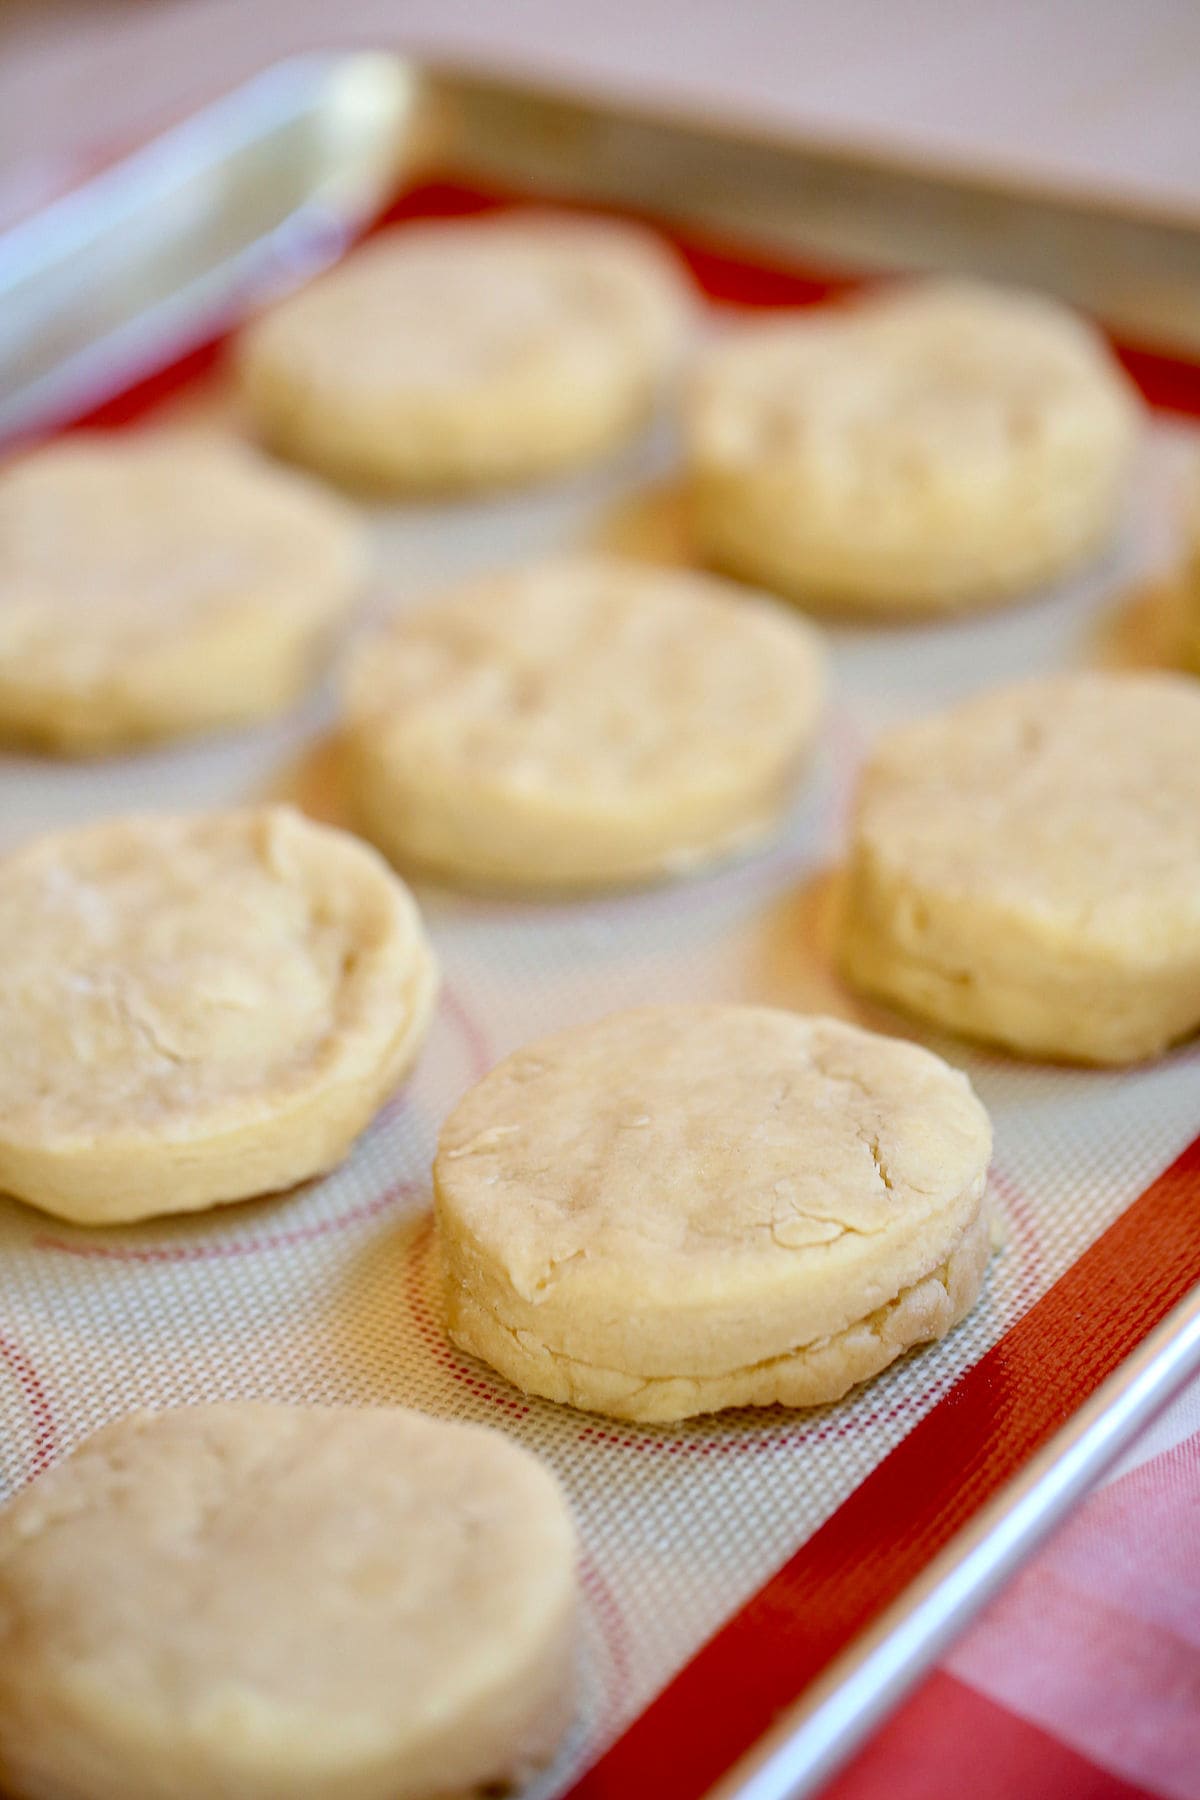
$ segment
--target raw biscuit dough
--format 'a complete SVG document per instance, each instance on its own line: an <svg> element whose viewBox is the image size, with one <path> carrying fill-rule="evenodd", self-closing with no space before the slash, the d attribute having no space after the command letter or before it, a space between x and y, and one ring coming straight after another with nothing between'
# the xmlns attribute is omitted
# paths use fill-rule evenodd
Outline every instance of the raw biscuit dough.
<svg viewBox="0 0 1200 1800"><path fill-rule="evenodd" d="M694 533L702 555L717 566L818 608L874 612L942 612L1028 591L1083 563L1111 537L1120 520L1122 491L1140 412L1133 390L1097 331L1049 298L962 284L927 283L834 309L820 308L718 342L702 363L690 396L686 430Z"/></svg>
<svg viewBox="0 0 1200 1800"><path fill-rule="evenodd" d="M264 807L209 815L114 819L36 841L0 861L0 1190L79 1224L102 1225L194 1209L281 1189L334 1167L412 1062L431 1017L437 970L410 893L368 846L284 808Z"/></svg>
<svg viewBox="0 0 1200 1800"><path fill-rule="evenodd" d="M747 846L775 829L818 728L823 691L823 653L814 632L781 609L712 578L596 557L574 556L479 580L414 613L401 614L383 634L362 646L346 685L345 767L350 801L365 832L391 856L485 885L551 889L621 884L676 873Z"/></svg>
<svg viewBox="0 0 1200 1800"><path fill-rule="evenodd" d="M71 437L9 467L0 477L0 736L70 755L94 754L268 717L286 707L311 679L315 655L356 598L365 568L361 529L348 507L302 476L274 468L245 448L164 434Z"/></svg>
<svg viewBox="0 0 1200 1800"><path fill-rule="evenodd" d="M1187 677L1159 674L1085 674L1032 681L986 694L883 738L863 775L851 837L840 942L842 969L855 985L936 1023L1029 1055L1114 1065L1152 1056L1200 1027L1200 689Z"/></svg>
<svg viewBox="0 0 1200 1800"><path fill-rule="evenodd" d="M435 1168L435 1194L450 1336L526 1391L631 1421L668 1421L732 1406L809 1405L835 1400L915 1344L940 1338L967 1312L979 1292L990 1245L984 1193L991 1139L989 1121L965 1077L925 1050L837 1022L762 1008L712 1005L638 1009L569 1030L509 1056L463 1099L443 1128Z"/></svg>
<svg viewBox="0 0 1200 1800"><path fill-rule="evenodd" d="M495 1432L392 1408L360 1409L234 1403L131 1415L97 1433L0 1512L0 1783L15 1800L454 1800L521 1776L551 1756L571 1717L576 1609L573 1528L557 1483L533 1457Z"/></svg>
<svg viewBox="0 0 1200 1800"><path fill-rule="evenodd" d="M493 219L406 225L376 238L346 264L265 316L242 338L241 369L243 391L261 434L274 448L344 479L399 489L470 488L533 478L602 455L642 425L679 356L691 306L681 267L659 239L629 224L521 213Z"/></svg>

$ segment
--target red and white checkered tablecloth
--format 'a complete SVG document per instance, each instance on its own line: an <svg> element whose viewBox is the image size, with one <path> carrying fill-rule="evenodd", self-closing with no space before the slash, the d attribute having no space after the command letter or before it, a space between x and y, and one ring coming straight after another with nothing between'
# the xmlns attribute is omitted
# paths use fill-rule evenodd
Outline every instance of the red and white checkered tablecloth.
<svg viewBox="0 0 1200 1800"><path fill-rule="evenodd" d="M1192 1387L952 1650L951 1654L827 1791L826 1800L985 1800L1196 1800L1200 1795L1200 1388Z"/></svg>

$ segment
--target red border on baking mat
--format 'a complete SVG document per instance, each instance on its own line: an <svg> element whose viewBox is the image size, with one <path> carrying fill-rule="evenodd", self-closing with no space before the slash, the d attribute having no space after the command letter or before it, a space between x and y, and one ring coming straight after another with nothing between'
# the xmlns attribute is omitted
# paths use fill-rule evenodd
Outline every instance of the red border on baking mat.
<svg viewBox="0 0 1200 1800"><path fill-rule="evenodd" d="M837 1511L698 1653L570 1792L572 1800L625 1800L634 1795L663 1800L698 1800L853 1639L921 1573L929 1562L1127 1357L1200 1278L1200 1141L1198 1137L876 1468Z"/></svg>

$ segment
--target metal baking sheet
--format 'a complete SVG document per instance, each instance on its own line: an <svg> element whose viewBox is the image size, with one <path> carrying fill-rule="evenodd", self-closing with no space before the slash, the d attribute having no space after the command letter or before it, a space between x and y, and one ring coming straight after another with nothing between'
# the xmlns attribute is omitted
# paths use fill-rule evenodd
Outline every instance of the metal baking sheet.
<svg viewBox="0 0 1200 1800"><path fill-rule="evenodd" d="M582 1526L587 1607L579 1724L535 1793L693 1800L708 1789L765 1800L811 1791L1200 1356L1191 1286L1200 1276L1200 1056L1195 1047L1126 1074L1054 1070L1006 1061L858 1005L835 982L828 956L829 911L848 794L871 739L885 726L1026 670L1170 657L1175 488L1196 446L1197 370L1183 355L1196 321L1170 298L1198 244L1185 223L1093 214L1048 196L980 196L953 182L405 65L381 56L286 64L0 242L0 396L11 432L26 434L109 396L93 422L139 430L240 431L218 338L246 307L343 251L390 194L396 219L477 209L514 194L626 206L667 222L710 292L727 304L799 303L825 291L811 267L964 266L1054 286L1139 329L1135 369L1176 411L1159 411L1131 498L1128 530L1104 566L1024 605L949 624L831 628L836 693L820 758L778 844L757 857L678 886L564 904L473 899L424 883L417 889L448 976L441 1011L417 1073L335 1175L290 1194L199 1218L92 1234L57 1226L14 1204L0 1205L0 1471L7 1491L96 1425L134 1405L233 1395L409 1404L500 1425L545 1455L565 1480ZM970 1073L997 1126L995 1188L1005 1232L981 1305L948 1341L905 1360L837 1408L794 1414L741 1412L668 1430L617 1426L519 1396L443 1341L431 1260L428 1167L438 1124L459 1093L505 1050L567 1022L640 1000L743 998L829 1011L922 1038ZM624 454L594 472L486 502L369 507L377 564L365 620L474 570L570 544L601 545L654 559L687 558L672 428L665 418ZM0 759L0 849L42 829L129 808L218 804L273 795L340 822L330 680L290 717L257 730L91 766ZM906 1485L905 1462L921 1455L938 1479Z"/></svg>
<svg viewBox="0 0 1200 1800"><path fill-rule="evenodd" d="M465 71L431 68L384 52L294 58L276 67L0 238L0 437L70 414L184 349L258 299L293 284L339 254L397 184L432 170L535 195L632 207L762 253L856 269L950 269L1038 285L1086 308L1136 342L1200 356L1200 217L967 176L802 142L743 124L725 127L676 109L670 116L577 93Z"/></svg>

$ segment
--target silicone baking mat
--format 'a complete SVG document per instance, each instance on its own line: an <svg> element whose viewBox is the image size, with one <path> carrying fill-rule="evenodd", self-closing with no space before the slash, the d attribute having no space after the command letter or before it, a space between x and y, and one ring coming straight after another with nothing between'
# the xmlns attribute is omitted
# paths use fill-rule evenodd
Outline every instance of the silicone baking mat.
<svg viewBox="0 0 1200 1800"><path fill-rule="evenodd" d="M9 1492L94 1427L130 1408L252 1395L279 1400L402 1404L500 1427L543 1456L564 1480L581 1528L586 1606L580 1713L568 1745L531 1793L694 1800L1199 1277L1200 1270L1200 1048L1185 1048L1154 1066L1118 1074L1034 1067L983 1053L858 1004L837 985L828 956L829 904L849 796L860 761L878 730L979 688L1041 669L1170 659L1173 528L1179 475L1195 448L1200 382L1192 368L1144 354L1127 359L1157 410L1118 547L1087 577L1009 609L938 625L830 627L834 691L820 754L780 840L766 852L701 879L602 899L547 903L472 898L421 882L416 889L445 970L440 1010L417 1070L334 1175L285 1195L186 1220L90 1234L58 1225L12 1202L0 1202L0 1477ZM982 1301L946 1342L907 1358L839 1406L811 1412L746 1411L671 1429L620 1426L524 1397L447 1345L438 1319L428 1173L440 1121L461 1092L506 1051L544 1032L636 1002L741 999L833 1013L920 1038L969 1073L996 1124L995 1188L1003 1234ZM365 618L487 566L581 543L672 561L686 554L671 428L665 419L624 457L591 474L486 502L370 508L377 568ZM9 755L0 760L0 850L40 830L134 808L192 808L279 797L340 823L330 681L293 717L258 730L101 764L75 766ZM104 408L91 423L137 429L237 430L218 345ZM684 245L698 282L718 302L762 306L818 301L841 285ZM460 188L432 184L402 200L395 218L474 211L493 202Z"/></svg>

